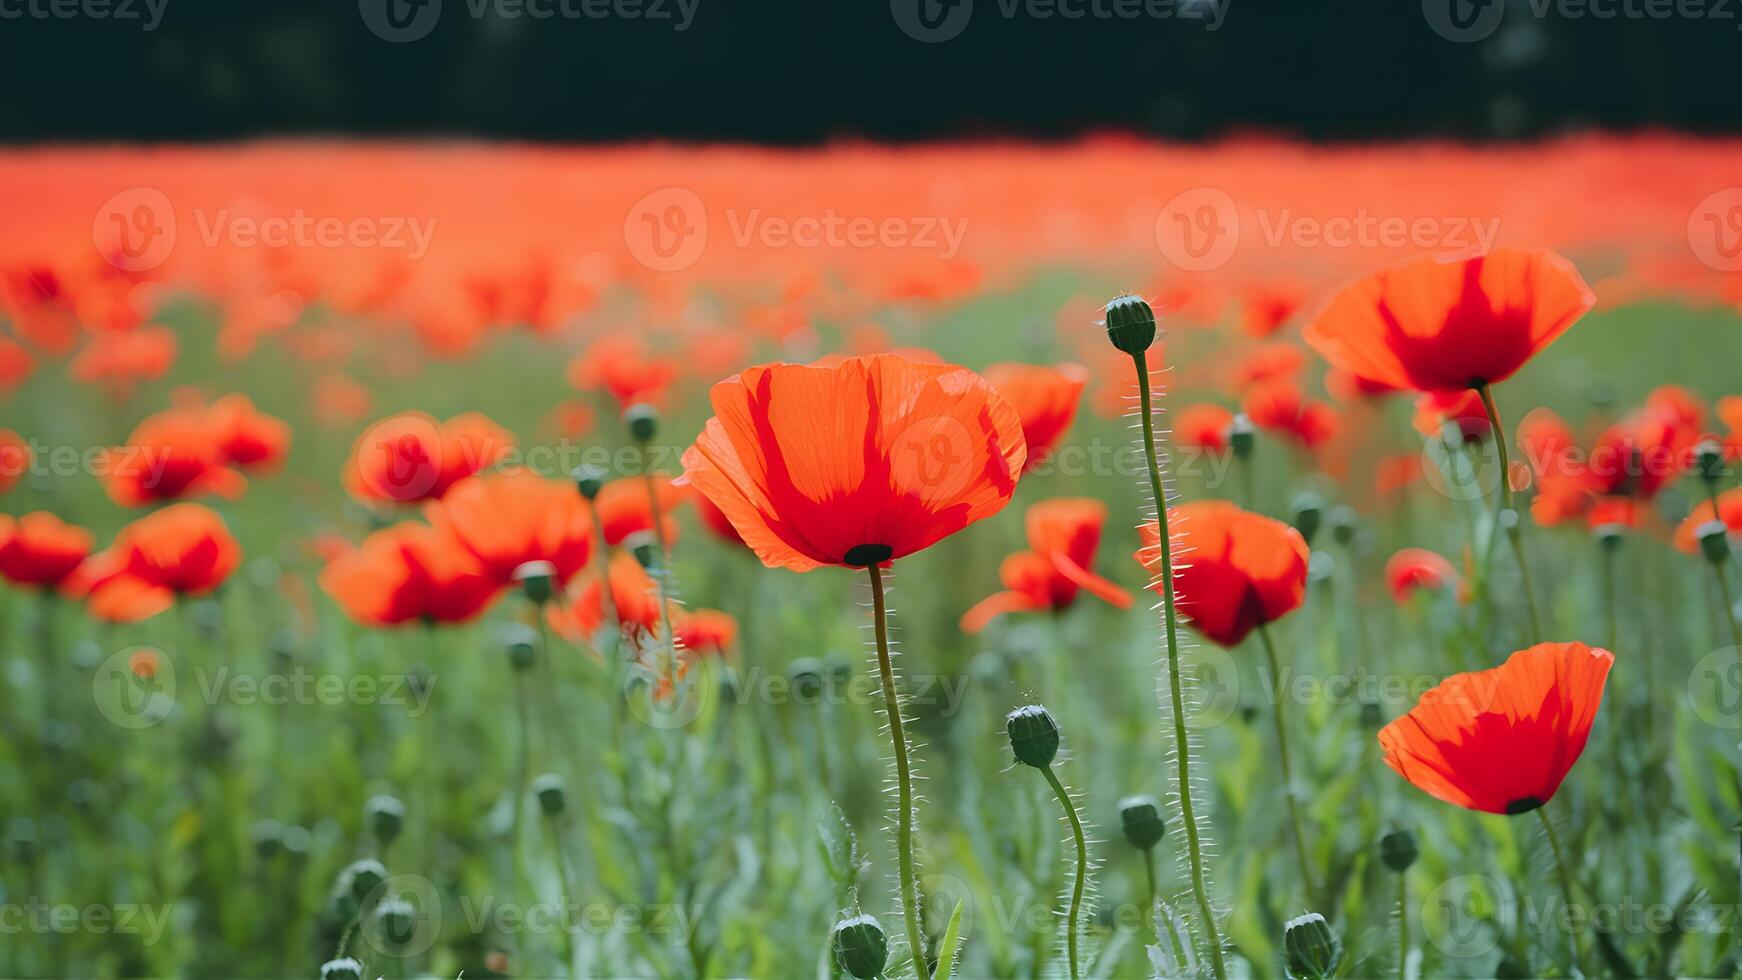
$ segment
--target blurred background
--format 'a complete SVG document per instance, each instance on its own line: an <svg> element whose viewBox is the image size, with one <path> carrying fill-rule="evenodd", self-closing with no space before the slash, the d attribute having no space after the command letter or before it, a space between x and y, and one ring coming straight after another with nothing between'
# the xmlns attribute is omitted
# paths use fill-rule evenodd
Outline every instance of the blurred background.
<svg viewBox="0 0 1742 980"><path fill-rule="evenodd" d="M1112 130L1187 141L1257 133L1324 141L1434 137L1476 140L1534 138L1573 130L1665 128L1705 135L1738 130L1733 74L1742 46L1738 6L1723 0L1405 0L1361 3L1284 0L908 0L368 0L301 3L278 0L0 0L0 139L12 145L48 141L213 141L288 134L466 137L583 143L657 138L804 145L840 138L903 141L991 137L1059 139Z"/></svg>

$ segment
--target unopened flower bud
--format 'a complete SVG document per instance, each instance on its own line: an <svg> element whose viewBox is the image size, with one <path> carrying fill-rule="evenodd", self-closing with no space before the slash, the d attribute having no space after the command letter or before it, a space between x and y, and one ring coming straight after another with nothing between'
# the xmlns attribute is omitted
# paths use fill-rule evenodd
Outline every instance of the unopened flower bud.
<svg viewBox="0 0 1742 980"><path fill-rule="evenodd" d="M832 931L831 944L837 963L849 974L859 980L870 980L883 974L888 958L888 944L886 935L875 918L866 913L837 921Z"/></svg>
<svg viewBox="0 0 1742 980"><path fill-rule="evenodd" d="M1624 539L1626 529L1624 525L1616 523L1605 523L1591 529L1591 534L1594 540L1606 551L1613 551L1619 548Z"/></svg>
<svg viewBox="0 0 1742 980"><path fill-rule="evenodd" d="M1325 980L1333 975L1340 956L1338 944L1325 918L1319 913L1309 913L1285 922L1284 931L1287 976L1301 980Z"/></svg>
<svg viewBox="0 0 1742 980"><path fill-rule="evenodd" d="M358 960L351 958L329 960L321 966L321 980L361 980L363 966Z"/></svg>
<svg viewBox="0 0 1742 980"><path fill-rule="evenodd" d="M1234 416L1228 427L1228 440L1231 451L1236 458L1247 459L1253 454L1256 443L1256 429L1250 418L1242 412Z"/></svg>
<svg viewBox="0 0 1742 980"><path fill-rule="evenodd" d="M1353 542L1359 530L1359 520L1355 510L1346 506L1339 506L1332 509L1329 514L1329 521L1334 539L1339 545L1347 546Z"/></svg>
<svg viewBox="0 0 1742 980"><path fill-rule="evenodd" d="M821 697L823 673L826 669L822 663L814 658L805 657L796 659L789 664L786 673L791 692L795 701L802 704L811 704L817 702Z"/></svg>
<svg viewBox="0 0 1742 980"><path fill-rule="evenodd" d="M379 861L372 859L364 859L351 863L340 875L350 896L360 903L366 900L387 878L387 869Z"/></svg>
<svg viewBox="0 0 1742 980"><path fill-rule="evenodd" d="M624 543L644 569L653 569L659 565L659 546L656 537L649 531L641 531L630 535L625 539Z"/></svg>
<svg viewBox="0 0 1742 980"><path fill-rule="evenodd" d="M1406 829L1402 829L1385 834L1380 841L1381 860L1385 867L1394 872L1400 874L1407 870L1416 860L1419 853L1416 841L1412 832Z"/></svg>
<svg viewBox="0 0 1742 980"><path fill-rule="evenodd" d="M396 948L404 947L414 939L417 926L416 911L412 905L402 898L394 897L383 901L377 905L374 915L380 929L380 934L387 944Z"/></svg>
<svg viewBox="0 0 1742 980"><path fill-rule="evenodd" d="M1722 564L1728 560L1730 552L1727 526L1721 519L1702 523L1695 532L1703 553L1708 560L1715 564Z"/></svg>
<svg viewBox="0 0 1742 980"><path fill-rule="evenodd" d="M1048 768L1056 757L1060 741L1059 731L1053 718L1042 705L1029 705L1016 709L1008 714L1006 721L1009 740L1017 761L1036 768Z"/></svg>
<svg viewBox="0 0 1742 980"><path fill-rule="evenodd" d="M395 797L383 794L371 797L365 804L365 815L374 836L384 844L393 841L401 832L405 814L404 804Z"/></svg>
<svg viewBox="0 0 1742 980"><path fill-rule="evenodd" d="M643 445L649 443L657 434L659 422L658 412L652 405L641 403L629 407L624 413L624 420L634 441Z"/></svg>
<svg viewBox="0 0 1742 980"><path fill-rule="evenodd" d="M530 670L534 664L536 634L530 627L516 623L504 627L502 637L511 667L517 671Z"/></svg>
<svg viewBox="0 0 1742 980"><path fill-rule="evenodd" d="M1294 525L1309 546L1321 525L1323 512L1324 499L1313 491L1304 491L1294 498L1295 518Z"/></svg>
<svg viewBox="0 0 1742 980"><path fill-rule="evenodd" d="M269 860L284 852L284 827L278 820L262 819L253 824L250 834L256 853L262 859Z"/></svg>
<svg viewBox="0 0 1742 980"><path fill-rule="evenodd" d="M591 464L582 464L571 470L571 476L583 497L590 501L596 498L609 478L609 473L604 468Z"/></svg>
<svg viewBox="0 0 1742 980"><path fill-rule="evenodd" d="M512 576L528 599L536 605L542 605L554 596L556 568L549 561L536 560L523 563L514 569Z"/></svg>
<svg viewBox="0 0 1742 980"><path fill-rule="evenodd" d="M1697 469L1702 479L1709 484L1716 483L1724 474L1724 456L1722 448L1714 439L1701 440L1695 448L1695 460Z"/></svg>
<svg viewBox="0 0 1742 980"><path fill-rule="evenodd" d="M537 778L532 784L532 789L544 814L549 817L561 816L566 807L566 794L564 782L560 774L548 773Z"/></svg>
<svg viewBox="0 0 1742 980"><path fill-rule="evenodd" d="M1127 841L1135 848L1146 851L1158 844L1165 834L1165 826L1158 800L1151 795L1132 795L1119 801L1119 810L1122 828Z"/></svg>
<svg viewBox="0 0 1742 980"><path fill-rule="evenodd" d="M1364 728L1375 729L1380 728L1384 722L1383 711L1380 704L1376 701L1364 697L1360 700L1359 721Z"/></svg>
<svg viewBox="0 0 1742 980"><path fill-rule="evenodd" d="M1108 302L1104 310L1105 316L1104 324L1110 341L1119 350L1127 354L1134 355L1146 352L1153 344L1157 331L1155 315L1149 304L1136 295L1120 295Z"/></svg>
<svg viewBox="0 0 1742 980"><path fill-rule="evenodd" d="M15 860L25 864L32 862L38 854L40 843L40 838L35 820L25 816L18 816L11 821L8 828L8 847Z"/></svg>

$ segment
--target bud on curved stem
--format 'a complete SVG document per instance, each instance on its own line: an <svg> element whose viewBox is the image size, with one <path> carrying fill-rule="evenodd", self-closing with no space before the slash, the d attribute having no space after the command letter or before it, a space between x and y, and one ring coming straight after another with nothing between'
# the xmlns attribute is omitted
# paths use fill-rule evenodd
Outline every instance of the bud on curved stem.
<svg viewBox="0 0 1742 980"><path fill-rule="evenodd" d="M1060 737L1055 720L1042 705L1029 705L1014 710L1007 717L1007 733L1017 762L1040 770L1053 790L1071 825L1076 851L1076 870L1067 922L1067 942L1070 976L1074 980L1079 977L1078 935L1080 928L1081 906L1086 884L1087 868L1086 838L1074 802L1052 768L1059 747Z"/></svg>

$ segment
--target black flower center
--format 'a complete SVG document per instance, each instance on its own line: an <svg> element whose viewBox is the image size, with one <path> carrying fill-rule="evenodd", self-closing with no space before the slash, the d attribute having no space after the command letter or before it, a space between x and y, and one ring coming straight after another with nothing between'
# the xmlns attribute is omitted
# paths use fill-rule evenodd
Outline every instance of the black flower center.
<svg viewBox="0 0 1742 980"><path fill-rule="evenodd" d="M887 561L892 557L893 551L891 546L880 544L862 544L849 549L844 556L843 560L846 565L854 567L867 567Z"/></svg>
<svg viewBox="0 0 1742 980"><path fill-rule="evenodd" d="M1543 802L1534 797L1527 796L1508 803L1504 812L1509 815L1517 815L1532 811L1542 806Z"/></svg>

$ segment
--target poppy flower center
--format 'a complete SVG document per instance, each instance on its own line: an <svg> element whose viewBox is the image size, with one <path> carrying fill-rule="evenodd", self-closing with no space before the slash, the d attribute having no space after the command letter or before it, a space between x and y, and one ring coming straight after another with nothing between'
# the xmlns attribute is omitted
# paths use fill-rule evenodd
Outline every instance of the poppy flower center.
<svg viewBox="0 0 1742 980"><path fill-rule="evenodd" d="M1532 811L1542 806L1543 802L1534 797L1527 796L1508 803L1505 809L1506 815L1517 815Z"/></svg>
<svg viewBox="0 0 1742 980"><path fill-rule="evenodd" d="M891 546L880 544L862 544L851 548L843 556L843 561L846 565L856 567L867 567L887 561L892 557L893 551Z"/></svg>

